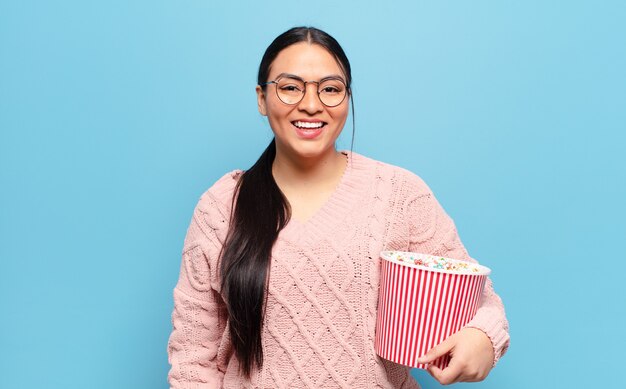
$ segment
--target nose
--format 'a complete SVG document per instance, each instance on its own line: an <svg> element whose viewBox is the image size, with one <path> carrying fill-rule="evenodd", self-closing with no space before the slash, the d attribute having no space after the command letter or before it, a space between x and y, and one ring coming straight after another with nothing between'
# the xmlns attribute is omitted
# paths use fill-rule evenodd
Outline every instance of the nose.
<svg viewBox="0 0 626 389"><path fill-rule="evenodd" d="M302 99L298 105L299 109L306 112L311 115L323 111L323 105L319 97L318 93L318 85L315 83L306 83L305 86L305 93Z"/></svg>

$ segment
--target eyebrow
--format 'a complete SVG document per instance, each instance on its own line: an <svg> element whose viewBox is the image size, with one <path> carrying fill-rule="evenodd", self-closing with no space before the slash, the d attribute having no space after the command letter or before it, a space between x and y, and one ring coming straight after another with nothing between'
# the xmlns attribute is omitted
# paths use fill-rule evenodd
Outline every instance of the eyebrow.
<svg viewBox="0 0 626 389"><path fill-rule="evenodd" d="M290 78L302 81L304 81L304 79L303 78L293 74L287 73L282 73L275 77L277 78L274 79L285 78ZM346 82L342 76L336 74L332 74L332 75L327 76L320 79L319 82L322 82L331 79L339 79L345 84Z"/></svg>

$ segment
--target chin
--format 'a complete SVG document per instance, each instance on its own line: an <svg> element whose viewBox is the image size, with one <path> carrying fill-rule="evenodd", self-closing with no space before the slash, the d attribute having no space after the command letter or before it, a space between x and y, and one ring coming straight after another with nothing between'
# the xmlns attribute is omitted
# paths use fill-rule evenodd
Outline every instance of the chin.
<svg viewBox="0 0 626 389"><path fill-rule="evenodd" d="M334 152L334 144L329 145L313 144L315 142L308 142L311 144L300 144L294 145L290 148L295 155L301 158L305 159L316 158L325 155L325 154Z"/></svg>

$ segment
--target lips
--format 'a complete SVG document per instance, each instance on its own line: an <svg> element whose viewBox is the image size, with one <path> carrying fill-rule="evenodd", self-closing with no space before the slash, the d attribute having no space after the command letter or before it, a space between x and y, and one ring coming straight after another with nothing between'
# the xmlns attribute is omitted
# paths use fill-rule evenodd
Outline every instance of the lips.
<svg viewBox="0 0 626 389"><path fill-rule="evenodd" d="M317 129L322 127L326 125L328 123L321 121L292 121L291 123L296 127L300 129Z"/></svg>
<svg viewBox="0 0 626 389"><path fill-rule="evenodd" d="M295 129L299 137L305 139L313 139L319 136L322 132L323 127L328 123L321 121L303 121L299 120L297 121L293 121L291 122Z"/></svg>

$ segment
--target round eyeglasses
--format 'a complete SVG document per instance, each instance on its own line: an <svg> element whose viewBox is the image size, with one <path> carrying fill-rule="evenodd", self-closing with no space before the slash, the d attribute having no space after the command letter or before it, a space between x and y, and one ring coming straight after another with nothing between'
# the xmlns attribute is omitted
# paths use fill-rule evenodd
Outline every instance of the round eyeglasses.
<svg viewBox="0 0 626 389"><path fill-rule="evenodd" d="M347 95L347 88L343 80L337 77L328 77L318 81L307 81L295 76L282 76L273 81L269 81L259 85L263 86L271 84L276 84L276 92L279 100L288 105L294 105L299 103L304 98L306 91L306 85L310 83L317 84L317 93L321 102L328 107L334 107L340 105Z"/></svg>

